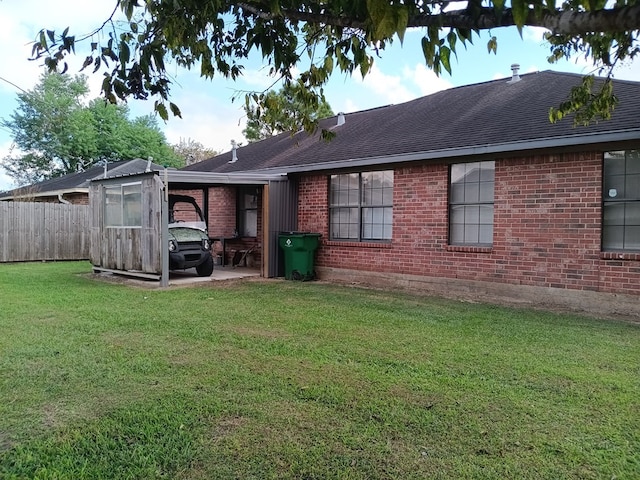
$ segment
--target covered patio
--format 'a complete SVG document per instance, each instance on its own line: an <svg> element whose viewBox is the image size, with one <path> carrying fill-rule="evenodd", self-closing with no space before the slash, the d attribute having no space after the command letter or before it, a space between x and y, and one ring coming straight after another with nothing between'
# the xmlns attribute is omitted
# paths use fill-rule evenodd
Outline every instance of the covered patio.
<svg viewBox="0 0 640 480"><path fill-rule="evenodd" d="M235 173L225 174L165 169L160 172L147 172L92 181L89 191L91 214L91 260L95 272L108 272L159 281L161 286L168 286L171 282L169 274L169 215L168 194L189 195L196 199L203 213L212 245L211 250L216 264L214 270L234 275L232 266L239 264L263 277L275 277L283 275L281 253L278 247L278 233L297 229L297 184L284 175ZM189 272L172 272L172 278L189 277Z"/></svg>

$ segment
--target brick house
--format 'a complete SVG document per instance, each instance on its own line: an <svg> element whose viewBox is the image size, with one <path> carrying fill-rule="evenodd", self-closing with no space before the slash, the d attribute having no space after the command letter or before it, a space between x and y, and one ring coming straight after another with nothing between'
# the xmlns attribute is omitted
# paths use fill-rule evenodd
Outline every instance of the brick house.
<svg viewBox="0 0 640 480"><path fill-rule="evenodd" d="M640 82L615 81L614 91L619 101L611 119L587 127L574 125L570 117L555 124L549 123L549 108L562 102L581 76L547 71L455 88L408 102L334 117L320 124L336 134L332 141L325 142L301 132L294 135L284 134L248 145L185 168L195 172L286 174L296 193L290 207L296 213L294 229L321 233L322 238L316 261L319 277L383 285L392 284L442 293L463 292L490 293L525 299L597 308L604 294L613 294L620 305L638 305L640 283ZM209 195L223 195L222 203L232 203L234 192L222 190ZM227 212L224 220L230 229L238 217Z"/></svg>

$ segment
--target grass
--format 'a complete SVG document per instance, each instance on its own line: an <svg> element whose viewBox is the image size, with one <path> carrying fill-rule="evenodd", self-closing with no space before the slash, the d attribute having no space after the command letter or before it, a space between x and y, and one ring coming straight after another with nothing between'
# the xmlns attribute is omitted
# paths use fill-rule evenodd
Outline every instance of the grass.
<svg viewBox="0 0 640 480"><path fill-rule="evenodd" d="M637 479L640 473L640 325L321 284L275 281L216 284L185 289L149 290L91 280L86 263L0 265L0 479L78 479L205 479L216 478L375 479L398 478Z"/></svg>

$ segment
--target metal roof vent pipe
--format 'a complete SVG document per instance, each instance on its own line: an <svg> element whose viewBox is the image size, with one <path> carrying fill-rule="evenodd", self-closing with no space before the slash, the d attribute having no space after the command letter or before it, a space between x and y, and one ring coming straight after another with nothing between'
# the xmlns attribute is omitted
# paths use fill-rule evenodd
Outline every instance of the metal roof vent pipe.
<svg viewBox="0 0 640 480"><path fill-rule="evenodd" d="M509 84L513 84L519 82L521 79L519 75L519 71L521 65L513 63L510 67L512 71L512 78L506 83Z"/></svg>
<svg viewBox="0 0 640 480"><path fill-rule="evenodd" d="M232 150L232 159L227 163L233 163L237 162L238 158L237 157L237 148L238 146L235 140L231 140Z"/></svg>
<svg viewBox="0 0 640 480"><path fill-rule="evenodd" d="M337 116L337 125L335 126L340 126L345 124L345 116L343 112L339 112Z"/></svg>

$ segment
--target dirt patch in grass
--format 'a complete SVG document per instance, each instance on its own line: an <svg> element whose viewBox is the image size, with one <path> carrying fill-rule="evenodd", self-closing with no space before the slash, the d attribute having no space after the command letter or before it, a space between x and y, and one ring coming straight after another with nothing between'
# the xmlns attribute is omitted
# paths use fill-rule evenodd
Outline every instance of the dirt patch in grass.
<svg viewBox="0 0 640 480"><path fill-rule="evenodd" d="M247 420L246 418L237 416L231 416L229 417L221 418L213 427L210 433L210 436L214 441L229 435L245 424L246 424Z"/></svg>

